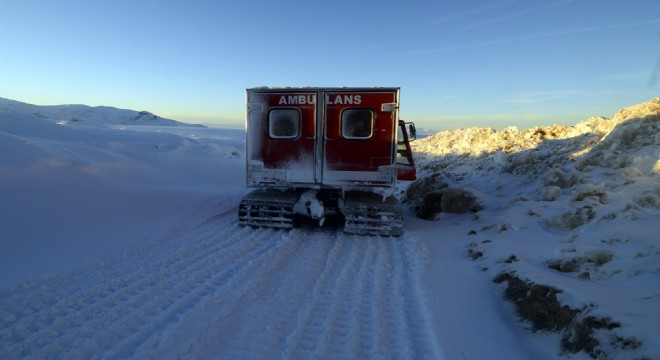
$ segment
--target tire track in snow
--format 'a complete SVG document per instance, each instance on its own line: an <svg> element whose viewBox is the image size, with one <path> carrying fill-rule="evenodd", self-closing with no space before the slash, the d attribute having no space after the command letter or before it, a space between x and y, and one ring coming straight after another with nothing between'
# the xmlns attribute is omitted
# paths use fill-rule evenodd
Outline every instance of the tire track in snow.
<svg viewBox="0 0 660 360"><path fill-rule="evenodd" d="M369 326L370 317L365 318L362 313L364 309L361 305L360 300L377 295L371 292L368 276L369 268L373 269L375 250L373 241L361 241L358 237L354 237L348 241L357 241L357 251L354 250L353 264L341 283L336 288L337 294L331 312L333 320L330 324L330 331L326 331L326 335L324 339L324 346L317 349L315 353L320 357L329 354L336 358L348 358L353 356L358 349L373 344L375 338L371 335L376 328ZM365 321L367 326L361 328L361 321ZM366 354L367 358L374 355L372 351L371 355Z"/></svg>
<svg viewBox="0 0 660 360"><path fill-rule="evenodd" d="M233 316L224 317L214 326L213 333L226 334L222 340L199 353L216 355L222 352L222 357L247 359L256 358L271 358L276 354L282 354L284 341L294 324L295 315L299 310L299 300L309 296L309 289L315 280L315 272L311 271L328 253L333 244L328 238L318 239L306 239L306 233L294 230L282 233L282 246L279 252L272 254L273 258L258 271L252 274L254 279L247 292L242 289L237 293L246 293L239 301L234 301L229 305L230 309L222 308L218 310L220 314L232 313ZM243 314L238 319L236 314Z"/></svg>
<svg viewBox="0 0 660 360"><path fill-rule="evenodd" d="M137 328L131 331L132 335L114 344L104 351L110 358L126 358L135 354L142 344L149 343L151 338L163 332L170 325L176 323L205 299L224 288L231 288L235 279L255 262L266 256L278 244L270 239L273 231L261 233L256 237L243 237L231 246L222 249L224 253L212 251L191 270L182 271L174 269L181 276L172 282L172 288L169 292L172 296L164 296L159 299L147 300L141 308L140 319L135 319ZM230 263L227 267L221 267L216 265ZM116 323L120 330L126 325ZM237 259L232 263L230 259ZM142 319L149 319L146 323Z"/></svg>
<svg viewBox="0 0 660 360"><path fill-rule="evenodd" d="M0 299L9 296L18 292L25 293L42 290L41 299L45 301L62 298L69 294L70 289L60 290L62 283L76 285L74 282L80 282L81 272L87 272L98 269L89 266L80 270L68 271L60 274L43 276L49 280L47 282L42 279L32 280L0 290ZM119 258L115 255L101 261L103 263L102 267L108 267L114 265L118 268L117 262L128 262L132 259L141 262L146 262L153 258L152 251L157 248L156 256L160 257L164 247L170 246L173 241L179 243L179 238L183 236L183 232L190 232L190 226L179 225L179 227L164 233L162 239L125 252L121 253ZM211 215L210 210L198 213L196 217L207 217L207 219L192 229L194 231L203 226L211 223L215 223L216 229L206 229L219 232L230 226L236 226L235 214L238 208L212 202L204 207L211 207L217 212ZM60 287L48 287L51 282L59 283ZM231 201L231 199L223 199L231 204L239 201ZM188 218L188 222L195 221ZM43 291L47 287L47 292Z"/></svg>
<svg viewBox="0 0 660 360"><path fill-rule="evenodd" d="M408 359L412 358L409 352L409 347L410 343L408 339L409 334L406 331L406 321L405 310L403 306L405 295L412 295L409 289L405 294L401 288L404 286L403 275L404 271L400 254L401 250L394 242L387 242L387 252L389 268L389 273L388 280L385 284L384 292L387 298L385 302L381 302L381 311L384 315L382 318L381 329L383 335L387 340L387 344L392 350L390 353L391 358L398 359Z"/></svg>
<svg viewBox="0 0 660 360"><path fill-rule="evenodd" d="M335 286L339 281L342 270L347 270L350 263L346 242L336 238L333 246L324 261L324 265L311 290L308 299L301 304L301 311L293 334L286 342L288 346L284 358L314 358L315 351L322 346L322 342L329 328L328 323L332 320L329 315L329 311L335 298Z"/></svg>
<svg viewBox="0 0 660 360"><path fill-rule="evenodd" d="M0 358L32 357L37 358L66 357L101 358L160 358L164 357L265 359L270 358L439 358L441 353L435 342L419 283L421 251L416 240L405 235L398 239L349 235L336 231L300 229L283 231L237 227L233 213L228 213L183 232L176 232L172 241L164 241L126 259L89 272L80 271L70 278L62 276L17 288L19 292L3 291L0 295L4 310L0 310Z"/></svg>
<svg viewBox="0 0 660 360"><path fill-rule="evenodd" d="M375 237L349 236L339 233L333 239L335 245L328 254L323 267L310 291L309 297L302 299L297 324L287 339L287 346L283 358L421 358L437 359L441 356L435 341L419 287L419 265L412 239L395 239ZM409 255L406 260L404 253Z"/></svg>
<svg viewBox="0 0 660 360"><path fill-rule="evenodd" d="M139 267L140 272L132 268L127 271L121 271L111 274L104 274L106 279L112 279L108 282L98 281L94 278L88 279L83 279L77 283L73 283L74 288L61 284L61 288L56 288L59 293L69 293L52 304L52 298L44 299L40 302L34 302L33 310L37 309L28 316L19 319L13 329L20 329L31 326L28 330L37 342L29 344L26 351L37 351L48 345L57 346L56 342L42 340L41 344L38 339L42 339L41 332L47 332L53 330L50 328L74 328L76 323L94 323L95 317L114 313L107 311L120 304L135 303L142 293L147 290L150 272L144 271ZM34 298L40 295L38 288L36 294L28 292L26 297ZM183 257L177 258L180 262ZM41 326L35 327L40 322Z"/></svg>
<svg viewBox="0 0 660 360"><path fill-rule="evenodd" d="M219 252L242 255L256 246L258 238L268 237L268 233L263 233L256 238L245 234L258 234L236 226L225 228L223 232L218 232L217 228L209 226L182 239L183 243L191 239L193 244L148 264L134 264L128 271L100 275L112 281L107 282L92 278L82 283L97 282L88 288L74 289L69 295L53 304L36 302L36 311L26 310L27 316L17 319L14 323L0 331L0 338L18 340L18 345L9 348L8 354L20 356L35 354L51 356L73 348L79 354L90 354L111 350L98 344L101 336L105 343L116 344L127 334L138 332L139 324L151 322L157 311L163 311L178 299L177 295L190 291L195 286L203 286L214 268L209 266L209 259ZM24 301L32 301L40 295L39 290L26 294L20 294ZM261 239L261 245L275 245ZM214 241L224 237L224 241Z"/></svg>
<svg viewBox="0 0 660 360"><path fill-rule="evenodd" d="M358 303L357 314L355 314L357 325L356 334L351 345L352 353L358 358L366 359L374 356L379 348L377 319L381 316L376 305L375 301L381 295L377 290L378 280L383 275L374 268L365 264L379 263L382 253L382 247L372 241L367 244L369 248L365 262L364 271L360 273L359 283L364 284L365 290L360 298L356 300Z"/></svg>
<svg viewBox="0 0 660 360"><path fill-rule="evenodd" d="M181 298L171 300L163 310L163 314L152 313L150 317L154 319L133 336L112 347L108 353L111 357L126 357L126 355L133 355L144 344L153 344L152 338L166 330L168 325L178 323L185 314L207 298L226 288L233 292L235 288L234 284L241 275L250 269L254 263L266 257L278 243L267 238L272 234L266 233L264 237L243 239L239 244L244 244L250 241L258 241L267 240L245 253L239 253L240 259L217 273L213 271L214 266L207 266L208 271L204 271L202 275L190 279L194 283L186 285L187 280L176 289L175 293L184 294Z"/></svg>
<svg viewBox="0 0 660 360"><path fill-rule="evenodd" d="M407 315L408 332L412 341L413 357L417 359L435 359L438 355L434 352L439 348L430 321L430 313L424 304L425 296L420 284L421 262L421 256L422 250L413 246L404 247L403 256L403 263L405 270L404 281L416 296L405 297L405 307Z"/></svg>
<svg viewBox="0 0 660 360"><path fill-rule="evenodd" d="M347 262L334 265L338 272L335 279L329 278L325 289L326 293L332 295L328 299L331 303L329 307L325 309L325 313L321 312L316 316L324 317L325 325L320 337L321 342L312 355L314 359L326 356L337 358L346 358L351 357L352 346L350 344L351 339L360 340L357 335L357 327L356 318L358 309L356 305L359 298L366 295L363 288L364 284L364 277L360 277L363 273L369 257L367 253L367 243L356 236L352 236L346 241L355 241L354 246L345 246L343 256Z"/></svg>

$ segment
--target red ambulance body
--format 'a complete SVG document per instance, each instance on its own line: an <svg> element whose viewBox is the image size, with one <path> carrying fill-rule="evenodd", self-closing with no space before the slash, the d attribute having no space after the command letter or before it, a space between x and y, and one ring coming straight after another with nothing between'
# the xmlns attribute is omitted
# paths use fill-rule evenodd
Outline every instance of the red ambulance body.
<svg viewBox="0 0 660 360"><path fill-rule="evenodd" d="M318 220L322 224L327 216L344 217L344 232L361 234L400 235L403 230L402 206L392 194L397 180L415 180L416 173L409 142L414 136L415 129L412 123L405 123L398 118L399 88L253 88L247 90L246 147L247 186L257 188L243 198L239 210L239 224L261 227L292 228L300 217L306 217Z"/></svg>

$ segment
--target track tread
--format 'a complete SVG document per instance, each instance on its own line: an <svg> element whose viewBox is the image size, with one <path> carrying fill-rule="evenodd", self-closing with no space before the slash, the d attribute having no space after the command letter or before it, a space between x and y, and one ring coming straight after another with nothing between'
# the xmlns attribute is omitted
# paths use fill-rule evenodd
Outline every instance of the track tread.
<svg viewBox="0 0 660 360"><path fill-rule="evenodd" d="M282 229L292 229L294 213L293 208L298 198L298 194L294 191L262 190L254 190L243 198L239 206L239 224L244 226L263 227Z"/></svg>
<svg viewBox="0 0 660 360"><path fill-rule="evenodd" d="M394 196L384 197L380 194L359 192L357 193L349 193L346 195L344 208L345 220L344 232L349 233L363 235L400 236L403 232L403 211L399 202Z"/></svg>

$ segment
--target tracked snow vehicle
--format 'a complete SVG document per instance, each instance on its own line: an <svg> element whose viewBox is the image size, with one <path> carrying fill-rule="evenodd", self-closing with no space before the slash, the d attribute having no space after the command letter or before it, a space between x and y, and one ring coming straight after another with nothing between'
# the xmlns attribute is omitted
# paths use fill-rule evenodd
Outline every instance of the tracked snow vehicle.
<svg viewBox="0 0 660 360"><path fill-rule="evenodd" d="M301 219L315 219L322 225L328 216L343 218L345 233L399 236L403 231L403 211L400 203L392 194L397 180L415 180L416 172L409 143L415 136L415 125L399 120L399 88L247 88L246 149L247 186L257 188L243 198L239 207L239 224L257 227L292 228Z"/></svg>

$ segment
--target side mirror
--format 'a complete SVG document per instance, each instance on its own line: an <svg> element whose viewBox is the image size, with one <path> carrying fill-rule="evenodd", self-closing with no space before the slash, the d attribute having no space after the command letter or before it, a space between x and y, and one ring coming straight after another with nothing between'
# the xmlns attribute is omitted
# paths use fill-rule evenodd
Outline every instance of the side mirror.
<svg viewBox="0 0 660 360"><path fill-rule="evenodd" d="M410 141L415 140L416 138L416 129L414 123L410 122L405 124L408 125L408 136Z"/></svg>

